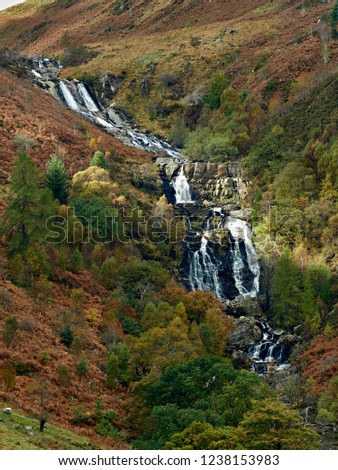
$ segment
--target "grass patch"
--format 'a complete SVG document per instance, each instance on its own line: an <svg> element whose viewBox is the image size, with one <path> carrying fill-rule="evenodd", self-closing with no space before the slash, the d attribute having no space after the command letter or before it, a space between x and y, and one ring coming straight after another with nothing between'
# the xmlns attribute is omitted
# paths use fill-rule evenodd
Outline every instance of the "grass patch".
<svg viewBox="0 0 338 470"><path fill-rule="evenodd" d="M160 59L166 56L166 54L162 52L153 52L155 53L146 54L136 58L135 61L135 63L141 64L147 66L151 64L151 63L155 63Z"/></svg>
<svg viewBox="0 0 338 470"><path fill-rule="evenodd" d="M94 449L89 440L72 432L47 423L45 431L42 433L39 432L39 424L37 420L23 416L12 410L12 415L7 415L0 411L0 417L4 419L4 422L0 422L0 449L5 450L37 450L58 449L63 450ZM1 411L6 406L4 403L0 402Z"/></svg>

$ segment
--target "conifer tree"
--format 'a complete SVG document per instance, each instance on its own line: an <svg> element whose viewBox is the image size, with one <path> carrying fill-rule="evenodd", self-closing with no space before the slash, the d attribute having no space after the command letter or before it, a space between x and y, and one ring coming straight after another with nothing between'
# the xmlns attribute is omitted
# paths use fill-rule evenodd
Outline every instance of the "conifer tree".
<svg viewBox="0 0 338 470"><path fill-rule="evenodd" d="M29 246L35 246L41 244L44 240L47 232L46 225L46 220L51 216L56 213L56 205L53 201L52 195L49 189L44 189L42 183L37 167L27 155L25 151L20 151L14 165L11 177L10 190L5 213L3 230L6 235L9 255L13 256L18 253L24 254Z"/></svg>
<svg viewBox="0 0 338 470"><path fill-rule="evenodd" d="M282 255L277 265L277 267L272 280L272 317L276 325L285 327L294 326L302 320L301 309L301 293L300 289L301 285L301 278L299 270L292 258L289 250L287 248Z"/></svg>
<svg viewBox="0 0 338 470"><path fill-rule="evenodd" d="M91 161L90 166L96 166L104 169L108 171L109 169L109 165L107 161L106 160L104 153L100 151L96 151Z"/></svg>
<svg viewBox="0 0 338 470"><path fill-rule="evenodd" d="M57 155L53 154L50 158L46 165L46 183L48 188L52 191L54 198L58 200L62 204L66 204L69 193L68 189L69 185L68 178L64 164Z"/></svg>

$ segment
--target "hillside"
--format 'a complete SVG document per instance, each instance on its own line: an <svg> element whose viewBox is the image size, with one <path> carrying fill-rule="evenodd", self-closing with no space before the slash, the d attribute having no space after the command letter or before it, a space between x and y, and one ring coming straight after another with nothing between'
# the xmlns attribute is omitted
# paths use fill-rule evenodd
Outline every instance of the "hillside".
<svg viewBox="0 0 338 470"><path fill-rule="evenodd" d="M87 0L54 2L30 0L25 4L15 7L11 11L0 15L0 36L3 46L15 45L20 51L35 55L42 54L61 57L66 51L69 65L74 50L74 66L65 70L65 75L92 78L103 73L110 73L116 76L123 76L123 82L118 90L115 98L120 106L130 112L139 123L153 131L167 133L178 115L185 111L184 97L198 90L204 90L211 75L217 71L225 72L236 90L245 89L260 96L272 110L284 103L294 99L310 83L334 69L338 55L336 42L330 40L329 13L333 6L320 1L298 1L278 2L254 1L244 4L233 0L225 2L181 1L144 2L140 0L129 2L114 2L102 0L94 3ZM164 74L170 74L176 83L166 88ZM154 120L155 106L159 108Z"/></svg>
<svg viewBox="0 0 338 470"><path fill-rule="evenodd" d="M0 400L26 415L27 419L15 414L0 424L8 434L2 448L211 449L336 449L337 404L338 220L337 211L338 3L315 0L264 1L142 0L31 0L0 13L0 143L0 236ZM41 58L54 58L64 67L52 71ZM47 418L46 431L37 437L38 422ZM26 424L35 428L32 440L24 431ZM157 137L155 148L149 147L150 133ZM63 429L58 440L54 425ZM116 138L121 130L129 139Z"/></svg>
<svg viewBox="0 0 338 470"><path fill-rule="evenodd" d="M12 409L11 415L6 415L2 413L3 418L0 424L0 429L1 441L0 448L8 450L49 450L47 449L61 450L92 449L93 447L87 439L65 430L52 425L48 425L46 430L43 434L39 432L37 420L23 416ZM1 408L4 408L4 403L0 402Z"/></svg>

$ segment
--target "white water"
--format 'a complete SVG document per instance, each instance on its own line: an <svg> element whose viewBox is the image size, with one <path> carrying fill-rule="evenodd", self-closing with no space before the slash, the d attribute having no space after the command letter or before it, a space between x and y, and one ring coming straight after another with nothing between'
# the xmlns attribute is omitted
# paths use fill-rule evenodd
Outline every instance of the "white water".
<svg viewBox="0 0 338 470"><path fill-rule="evenodd" d="M279 338L275 334L273 330L265 320L256 321L263 334L262 340L250 347L248 353L254 363L254 369L258 372L267 373L271 367L275 368L278 366L288 366L285 362L287 356L284 345L280 343Z"/></svg>
<svg viewBox="0 0 338 470"><path fill-rule="evenodd" d="M178 174L174 179L172 183L173 189L174 187L175 193L176 203L179 204L190 203L194 203L191 193L191 189L187 179L184 173L184 168L182 164L178 173Z"/></svg>
<svg viewBox="0 0 338 470"><path fill-rule="evenodd" d="M242 297L256 297L258 293L259 289L260 266L259 265L254 247L251 238L251 230L248 223L240 219L232 217L227 217L225 224L225 226L229 231L233 240L230 244L230 248L232 252L233 262L233 274L236 287ZM243 276L245 267L240 247L241 240L244 244L248 266L254 277L251 290L247 290L243 283Z"/></svg>
<svg viewBox="0 0 338 470"><path fill-rule="evenodd" d="M189 280L190 286L193 291L197 290L210 291L214 292L218 298L223 298L222 287L218 275L217 261L211 257L208 251L208 240L203 236L201 240L201 248L193 254L189 270Z"/></svg>
<svg viewBox="0 0 338 470"><path fill-rule="evenodd" d="M61 92L69 108L75 111L80 112L80 109L75 99L72 94L63 81L60 81L59 84Z"/></svg>
<svg viewBox="0 0 338 470"><path fill-rule="evenodd" d="M78 83L77 88L81 97L82 98L85 105L85 106L89 112L98 112L99 110L92 98L88 92L85 85L82 82Z"/></svg>
<svg viewBox="0 0 338 470"><path fill-rule="evenodd" d="M167 142L162 139L152 135L147 135L134 128L123 114L117 114L115 110L111 106L106 109L101 108L97 105L86 86L85 83L76 81L64 81L59 79L59 72L63 67L51 59L40 57L30 58L34 65L31 73L41 86L49 92L51 80L58 87L59 93L68 107L74 111L80 113L89 120L104 128L104 130L120 140L127 145L154 153L162 153L174 158L180 158L180 153Z"/></svg>

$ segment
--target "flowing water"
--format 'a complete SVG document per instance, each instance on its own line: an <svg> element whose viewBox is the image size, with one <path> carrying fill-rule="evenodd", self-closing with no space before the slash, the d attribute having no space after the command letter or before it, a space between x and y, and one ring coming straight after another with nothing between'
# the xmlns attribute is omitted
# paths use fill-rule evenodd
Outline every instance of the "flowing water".
<svg viewBox="0 0 338 470"><path fill-rule="evenodd" d="M287 361L289 354L288 348L284 344L280 342L279 337L271 327L266 320L257 320L257 324L262 332L262 340L250 347L248 351L248 355L252 359L254 366L254 370L259 373L264 373L273 371L277 368L287 364Z"/></svg>
<svg viewBox="0 0 338 470"><path fill-rule="evenodd" d="M187 179L184 172L184 168L183 164L180 168L178 173L171 183L175 191L175 195L176 203L179 204L194 203L192 198L191 189Z"/></svg>
<svg viewBox="0 0 338 470"><path fill-rule="evenodd" d="M251 239L251 229L248 223L240 219L228 216L225 220L225 227L229 231L230 239L230 247L233 263L233 274L236 286L239 292L242 297L256 297L258 293L259 289L260 268L253 243ZM248 270L253 274L252 281L248 284L244 282L246 277L245 270ZM244 252L241 249L241 243L243 244Z"/></svg>
<svg viewBox="0 0 338 470"><path fill-rule="evenodd" d="M188 217L190 235L193 242L185 244L186 276L187 287L192 290L212 291L218 298L225 300L237 298L256 297L259 292L260 267L251 238L252 232L249 223L243 220L224 214L221 207L212 207L200 230L193 228L191 222ZM33 67L30 71L35 80L51 94L54 88L67 107L79 113L128 145L155 153L163 153L177 160L181 157L178 151L169 145L165 140L141 132L132 126L126 118L119 112L111 107L106 109L95 100L87 86L82 82L58 79L58 74L62 67L54 61L44 58L30 58ZM287 359L287 351L267 322L262 320L258 324L262 331L262 340L251 347L248 353L254 363L256 372L266 372L274 364L279 365L284 364ZM170 184L175 192L176 204L189 204L196 203L193 198L191 189L182 164ZM224 231L228 233L227 253L221 255L216 243L211 241L210 236L215 229ZM216 224L211 222L217 217Z"/></svg>
<svg viewBox="0 0 338 470"><path fill-rule="evenodd" d="M199 249L191 254L189 270L189 283L191 290L195 291L196 290L211 291L215 293L218 298L223 298L223 293L220 279L218 273L219 267L219 263L213 255L212 251L208 245L208 240L203 236L202 236Z"/></svg>
<svg viewBox="0 0 338 470"><path fill-rule="evenodd" d="M60 91L66 103L69 108L75 111L80 112L80 108L77 102L68 88L64 81L60 81L59 83Z"/></svg>
<svg viewBox="0 0 338 470"><path fill-rule="evenodd" d="M107 110L95 100L87 86L82 82L74 80L63 80L59 79L59 73L62 68L57 62L46 58L37 57L35 58L28 58L34 65L30 72L38 83L45 89L50 92L51 83L54 84L59 96L68 108L83 115L87 119L93 122L120 140L127 145L154 153L162 153L176 159L180 158L179 152L163 139L155 136L144 133L132 126L128 120L122 113L115 110L110 106Z"/></svg>

